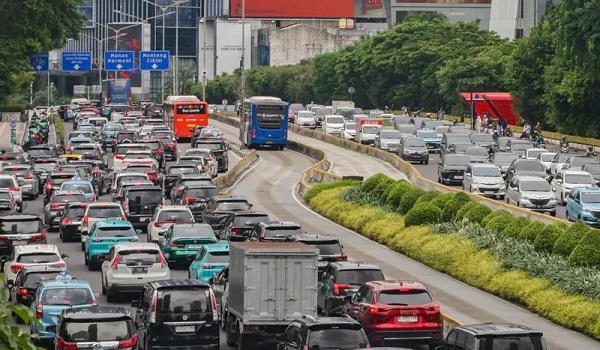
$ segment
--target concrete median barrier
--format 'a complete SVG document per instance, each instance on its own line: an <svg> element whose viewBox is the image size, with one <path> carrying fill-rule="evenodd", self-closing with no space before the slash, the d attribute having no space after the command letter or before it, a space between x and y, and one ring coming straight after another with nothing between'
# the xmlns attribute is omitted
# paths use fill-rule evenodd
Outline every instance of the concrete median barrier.
<svg viewBox="0 0 600 350"><path fill-rule="evenodd" d="M259 160L259 156L255 150L250 150L252 151L246 153L234 166L229 169L229 171L213 179L213 183L217 186L220 192L221 191L230 187L234 184L241 174L248 170L251 167Z"/></svg>

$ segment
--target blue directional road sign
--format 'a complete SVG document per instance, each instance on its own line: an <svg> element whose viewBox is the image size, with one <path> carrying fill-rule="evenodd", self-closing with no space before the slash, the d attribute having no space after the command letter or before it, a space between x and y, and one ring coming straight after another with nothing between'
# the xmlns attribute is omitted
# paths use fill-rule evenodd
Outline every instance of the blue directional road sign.
<svg viewBox="0 0 600 350"><path fill-rule="evenodd" d="M30 55L30 64L32 68L33 71L40 72L47 72L49 69L49 56L48 52L44 52L42 53L41 53Z"/></svg>
<svg viewBox="0 0 600 350"><path fill-rule="evenodd" d="M104 69L108 71L133 71L135 66L134 57L134 51L106 51L104 55Z"/></svg>
<svg viewBox="0 0 600 350"><path fill-rule="evenodd" d="M68 71L72 72L83 71L87 71L91 70L92 66L92 52L81 51L83 52L62 52L62 71Z"/></svg>
<svg viewBox="0 0 600 350"><path fill-rule="evenodd" d="M140 69L143 71L166 71L170 69L170 52L165 50L166 51L140 51Z"/></svg>

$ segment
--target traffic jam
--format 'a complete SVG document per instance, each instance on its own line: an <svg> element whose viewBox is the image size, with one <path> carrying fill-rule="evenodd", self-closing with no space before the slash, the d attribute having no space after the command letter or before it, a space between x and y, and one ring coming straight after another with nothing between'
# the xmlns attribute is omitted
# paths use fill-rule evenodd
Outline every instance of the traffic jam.
<svg viewBox="0 0 600 350"><path fill-rule="evenodd" d="M328 233L309 233L288 218L273 218L242 196L221 192L213 180L229 170L236 158L222 131L209 123L209 105L191 96L170 96L161 107L148 102L133 106L99 106L80 99L78 103L57 108L64 122L65 146L43 143L28 147L26 151L10 150L0 155L0 256L11 302L31 309L32 320L13 313L14 322L28 328L37 345L50 349L303 349L511 349L546 350L543 334L524 326L483 324L457 327L445 335L443 311L428 288L418 281L387 280L377 264L349 259L337 237ZM510 141L506 145L488 140L472 141L477 135L448 129L424 119L422 127L373 117L366 121L347 116L348 107L324 114L306 106L294 112L292 122L394 152L408 160L428 164L430 151L444 153L439 180L447 184L457 180L469 191L509 200L514 204L541 211L530 195L525 199L528 186L554 189L545 178L543 187L531 173L531 162L539 162L542 172L555 165L554 182L561 186L561 199L547 199L552 204L578 193L583 201L587 189L566 191L568 185L585 171L564 168L563 163L577 168L583 165L559 153L550 158L545 150L530 150ZM511 151L494 153L490 161L472 161L472 157L501 145ZM483 187L492 180L512 185L491 190ZM463 153L453 151L461 148L458 140L470 143ZM41 108L30 117L33 125L43 112Z"/></svg>

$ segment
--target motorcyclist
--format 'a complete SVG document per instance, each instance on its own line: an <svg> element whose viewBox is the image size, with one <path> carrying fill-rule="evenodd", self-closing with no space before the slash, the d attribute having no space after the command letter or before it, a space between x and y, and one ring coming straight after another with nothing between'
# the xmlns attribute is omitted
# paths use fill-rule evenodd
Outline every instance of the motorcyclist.
<svg viewBox="0 0 600 350"><path fill-rule="evenodd" d="M586 153L586 157L595 158L597 154L593 146L592 147L591 145L587 147Z"/></svg>
<svg viewBox="0 0 600 350"><path fill-rule="evenodd" d="M533 135L534 146L538 147L541 145L545 144L545 142L542 135L536 130L534 130Z"/></svg>
<svg viewBox="0 0 600 350"><path fill-rule="evenodd" d="M521 137L522 138L530 139L531 137L531 126L527 121L523 128L523 133Z"/></svg>
<svg viewBox="0 0 600 350"><path fill-rule="evenodd" d="M74 278L69 274L69 273L66 267L62 267L60 273L54 278L57 280L70 280Z"/></svg>
<svg viewBox="0 0 600 350"><path fill-rule="evenodd" d="M561 139L561 152L564 153L568 153L569 149L569 144L566 136L564 134Z"/></svg>

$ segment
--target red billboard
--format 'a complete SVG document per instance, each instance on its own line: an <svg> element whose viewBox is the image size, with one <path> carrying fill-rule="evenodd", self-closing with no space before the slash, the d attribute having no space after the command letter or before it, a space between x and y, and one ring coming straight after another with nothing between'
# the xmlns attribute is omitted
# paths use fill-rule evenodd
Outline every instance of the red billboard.
<svg viewBox="0 0 600 350"><path fill-rule="evenodd" d="M447 4L451 5L462 4L491 4L491 0L395 0L396 3L419 4Z"/></svg>
<svg viewBox="0 0 600 350"><path fill-rule="evenodd" d="M354 0L304 0L300 1L290 0L245 0L245 17L250 18L355 18L354 4ZM242 0L230 0L230 17L242 18Z"/></svg>

